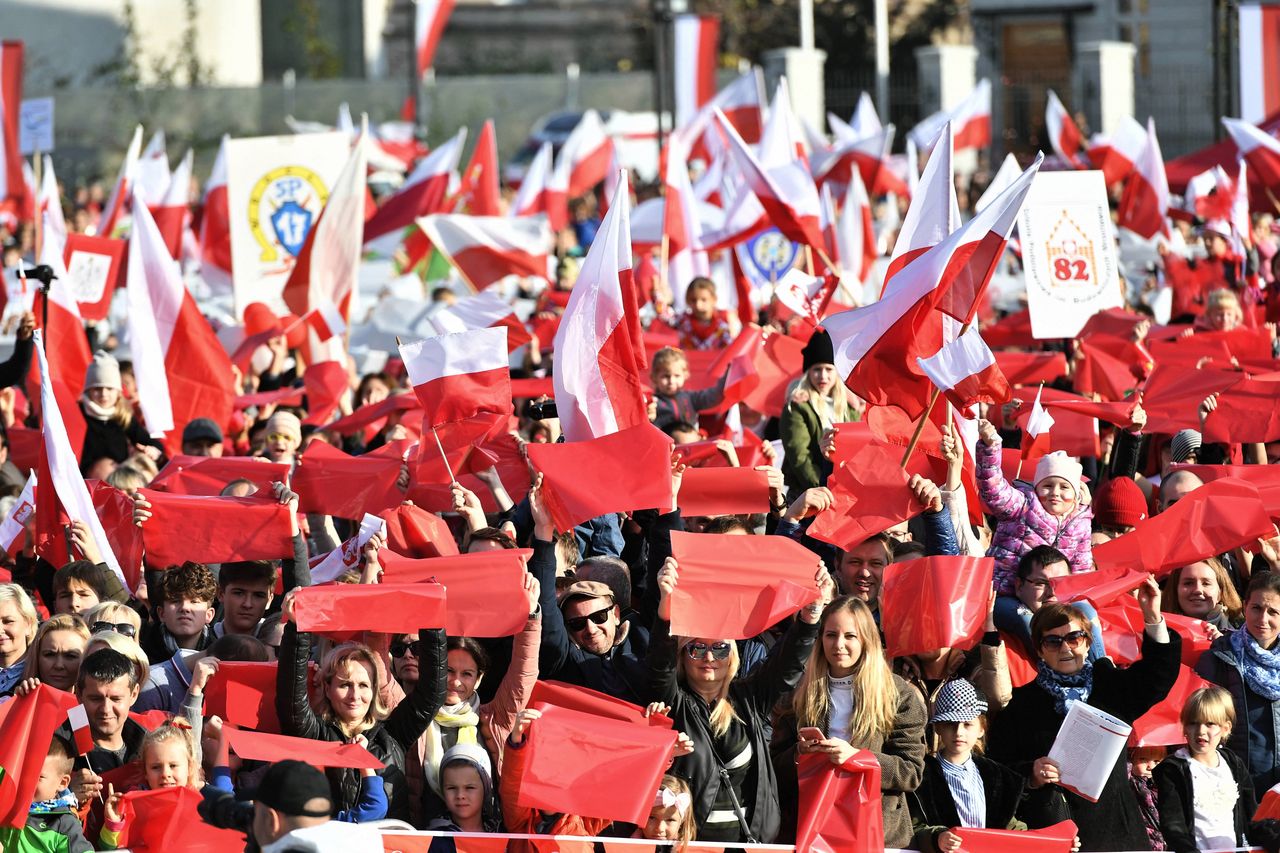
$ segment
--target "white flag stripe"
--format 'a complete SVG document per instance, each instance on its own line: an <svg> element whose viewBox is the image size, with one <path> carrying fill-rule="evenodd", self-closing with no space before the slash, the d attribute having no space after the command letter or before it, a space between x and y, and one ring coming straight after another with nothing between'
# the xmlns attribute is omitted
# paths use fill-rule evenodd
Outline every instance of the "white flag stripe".
<svg viewBox="0 0 1280 853"><path fill-rule="evenodd" d="M487 248L497 252L515 251L533 255L546 255L551 238L544 218L511 219L504 217L490 217L450 214L435 214L417 219L418 224L434 244L451 257L468 248Z"/></svg>
<svg viewBox="0 0 1280 853"><path fill-rule="evenodd" d="M442 308L432 316L433 322L448 323L452 321L460 326L454 326L451 331L486 328L514 314L512 306L495 294L485 290L473 296L460 299L453 305Z"/></svg>
<svg viewBox="0 0 1280 853"><path fill-rule="evenodd" d="M509 368L506 326L499 326L443 335L401 345L400 349L411 383L416 387L444 377Z"/></svg>
<svg viewBox="0 0 1280 853"><path fill-rule="evenodd" d="M949 390L968 377L975 375L996 364L994 355L982 339L976 327L971 327L957 339L944 345L935 355L927 358L916 358L919 366L935 385L942 391Z"/></svg>
<svg viewBox="0 0 1280 853"><path fill-rule="evenodd" d="M175 262L170 255L154 221L140 194L133 193L133 231L128 247L127 295L128 301L128 328L131 352L138 384L138 398L148 429L154 438L175 428L165 361L169 341L180 310L185 289Z"/></svg>
<svg viewBox="0 0 1280 853"><path fill-rule="evenodd" d="M68 720L72 729L82 729L89 727L89 722L86 707L82 704L78 704L68 709L67 714Z"/></svg>
<svg viewBox="0 0 1280 853"><path fill-rule="evenodd" d="M1034 438L1049 432L1055 421L1051 415L1041 404L1042 386L1037 392L1027 424L1027 433Z"/></svg>

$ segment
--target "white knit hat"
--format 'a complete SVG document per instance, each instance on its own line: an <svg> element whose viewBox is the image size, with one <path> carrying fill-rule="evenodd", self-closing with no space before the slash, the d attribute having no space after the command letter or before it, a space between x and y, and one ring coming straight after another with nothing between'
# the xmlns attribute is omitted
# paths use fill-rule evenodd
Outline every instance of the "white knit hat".
<svg viewBox="0 0 1280 853"><path fill-rule="evenodd" d="M1073 489L1077 498L1081 496L1082 465L1063 451L1054 451L1041 457L1036 466L1034 485L1038 487L1042 481L1050 477L1058 477L1066 480Z"/></svg>
<svg viewBox="0 0 1280 853"><path fill-rule="evenodd" d="M117 360L106 352L100 350L95 352L86 372L84 390L100 387L112 388L116 390L122 390L121 374Z"/></svg>

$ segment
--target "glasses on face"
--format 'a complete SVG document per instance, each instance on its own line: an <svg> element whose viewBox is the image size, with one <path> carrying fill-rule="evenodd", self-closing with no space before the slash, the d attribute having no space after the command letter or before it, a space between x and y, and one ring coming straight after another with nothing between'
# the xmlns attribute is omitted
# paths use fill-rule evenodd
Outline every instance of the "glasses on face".
<svg viewBox="0 0 1280 853"><path fill-rule="evenodd" d="M393 641L389 647L389 652L393 658L401 658L405 656L406 652L411 652L415 658L421 658L422 654L422 645L421 641L414 641L410 643L406 643L402 641Z"/></svg>
<svg viewBox="0 0 1280 853"><path fill-rule="evenodd" d="M1089 635L1085 631L1075 630L1062 635L1046 635L1041 638L1041 645L1046 648L1053 649L1060 649L1065 643L1072 651L1076 649L1087 640Z"/></svg>
<svg viewBox="0 0 1280 853"><path fill-rule="evenodd" d="M586 628L588 621L597 625L604 625L608 620L613 608L610 606L586 615L566 619L565 623L567 630L573 633L580 633Z"/></svg>
<svg viewBox="0 0 1280 853"><path fill-rule="evenodd" d="M715 660L722 661L728 659L732 646L727 642L721 641L710 644L698 642L690 643L685 647L686 653L691 660L702 660L709 651Z"/></svg>
<svg viewBox="0 0 1280 853"><path fill-rule="evenodd" d="M294 440L294 436L277 433L273 433L266 436L266 442L269 443L285 442Z"/></svg>
<svg viewBox="0 0 1280 853"><path fill-rule="evenodd" d="M137 632L135 627L130 623L115 623L100 621L92 624L90 633L96 633L106 631L111 631L122 635L128 638L135 638Z"/></svg>

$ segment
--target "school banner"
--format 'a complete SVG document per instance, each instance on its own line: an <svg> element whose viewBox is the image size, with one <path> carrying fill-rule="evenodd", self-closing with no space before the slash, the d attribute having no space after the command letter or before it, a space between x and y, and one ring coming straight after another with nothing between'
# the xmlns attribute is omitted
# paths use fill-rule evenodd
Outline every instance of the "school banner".
<svg viewBox="0 0 1280 853"><path fill-rule="evenodd" d="M1101 171L1039 172L1019 216L1018 231L1022 250L1026 288L1033 336L1038 339L1075 337L1094 313L1110 308L1124 306L1104 179Z"/></svg>
<svg viewBox="0 0 1280 853"><path fill-rule="evenodd" d="M252 302L265 302L279 313L286 313L281 294L289 274L349 154L350 143L345 132L329 132L228 140L227 147L227 188L233 274L233 289L236 315L242 317L245 306Z"/></svg>

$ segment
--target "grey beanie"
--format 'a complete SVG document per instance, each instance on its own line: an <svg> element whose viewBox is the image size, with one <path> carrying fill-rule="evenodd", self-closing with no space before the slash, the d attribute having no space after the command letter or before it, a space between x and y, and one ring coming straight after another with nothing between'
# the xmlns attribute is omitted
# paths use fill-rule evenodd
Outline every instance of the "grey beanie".
<svg viewBox="0 0 1280 853"><path fill-rule="evenodd" d="M84 385L84 390L100 387L112 388L119 391L123 390L120 370L117 360L106 352L100 350L95 352L86 373Z"/></svg>

